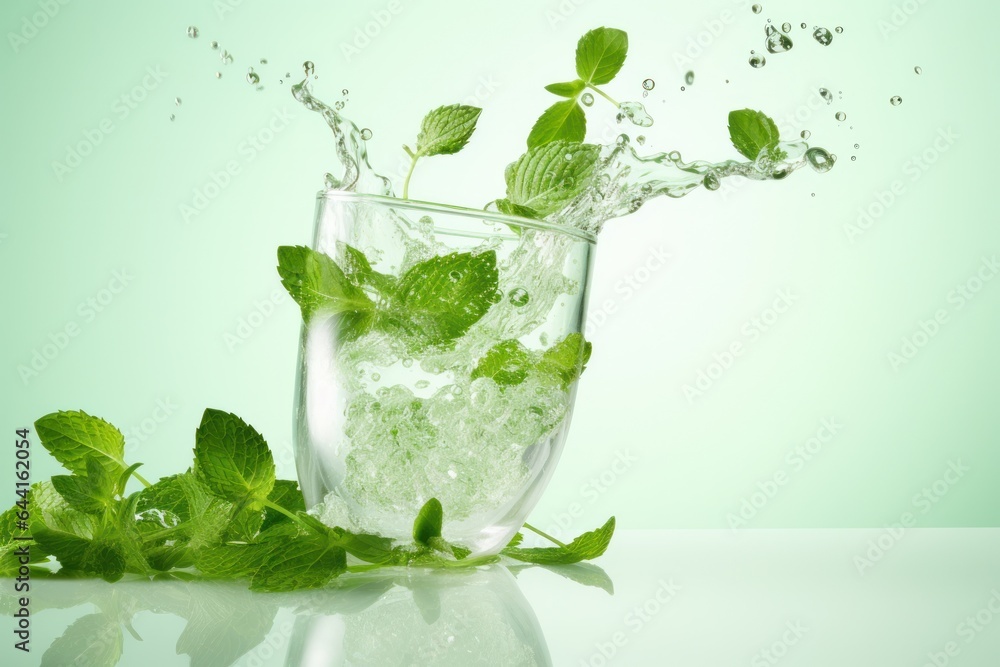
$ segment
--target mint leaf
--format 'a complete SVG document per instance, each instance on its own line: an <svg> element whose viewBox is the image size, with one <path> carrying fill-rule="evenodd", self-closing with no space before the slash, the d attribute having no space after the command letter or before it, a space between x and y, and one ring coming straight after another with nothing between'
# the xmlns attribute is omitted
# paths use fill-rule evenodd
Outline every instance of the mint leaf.
<svg viewBox="0 0 1000 667"><path fill-rule="evenodd" d="M493 304L498 285L498 275L495 252L491 250L483 253L455 253L431 258L412 267L399 280L395 299L401 309L400 316L413 333L419 334L425 345L442 345L465 334L487 311Z"/></svg>
<svg viewBox="0 0 1000 667"><path fill-rule="evenodd" d="M565 388L579 378L590 358L592 347L591 343L585 341L581 333L571 333L543 353L539 363L539 369L544 372L556 377Z"/></svg>
<svg viewBox="0 0 1000 667"><path fill-rule="evenodd" d="M304 497L298 486L297 482L289 480L277 480L268 497L269 501L285 509L294 514L300 511L306 511ZM277 524L290 521L287 516L267 506L264 511L264 518L259 530L263 531Z"/></svg>
<svg viewBox="0 0 1000 667"><path fill-rule="evenodd" d="M374 312L375 305L362 289L352 283L337 264L328 256L304 246L280 246L278 250L278 272L282 279L282 284L301 308L303 319L308 322L314 314L360 313L364 314ZM370 318L358 321L358 326L370 325Z"/></svg>
<svg viewBox="0 0 1000 667"><path fill-rule="evenodd" d="M511 539L506 546L509 548L518 546L523 540L523 534L518 531Z"/></svg>
<svg viewBox="0 0 1000 667"><path fill-rule="evenodd" d="M569 82L555 83L545 86L545 90L559 96L575 99L587 86L583 80L577 79Z"/></svg>
<svg viewBox="0 0 1000 667"><path fill-rule="evenodd" d="M532 219L537 219L538 215L533 209L515 204L511 202L507 198L494 200L499 212L505 215L510 215ZM520 232L520 226L514 231Z"/></svg>
<svg viewBox="0 0 1000 667"><path fill-rule="evenodd" d="M441 537L441 533L443 522L443 509L440 502L436 498L432 498L426 502L419 512L413 526L413 538L416 543L429 546L432 539Z"/></svg>
<svg viewBox="0 0 1000 667"><path fill-rule="evenodd" d="M517 547L508 547L502 550L501 554L517 560L545 565L551 565L570 564L599 557L605 552L609 544L615 528L615 518L611 517L601 528L581 535L564 547L523 548Z"/></svg>
<svg viewBox="0 0 1000 667"><path fill-rule="evenodd" d="M416 156L427 156L457 153L466 145L475 129L477 121L482 111L482 108L456 104L440 107L428 113L423 119L416 143Z"/></svg>
<svg viewBox="0 0 1000 667"><path fill-rule="evenodd" d="M55 489L51 481L43 481L32 485L30 500L34 509L31 511L30 526L33 535L45 528L85 538L92 538L97 531L98 523L96 516L74 510Z"/></svg>
<svg viewBox="0 0 1000 667"><path fill-rule="evenodd" d="M127 468L123 462L124 452L124 437L118 429L101 419L93 417L82 411L56 412L45 416L35 422L35 428L42 445L65 467L72 472L85 475L87 471L87 460L92 459L97 461L110 473L116 474Z"/></svg>
<svg viewBox="0 0 1000 667"><path fill-rule="evenodd" d="M540 146L559 140L578 142L583 141L586 133L586 116L584 111L574 98L555 103L551 106L537 119L530 132L527 141L528 148Z"/></svg>
<svg viewBox="0 0 1000 667"><path fill-rule="evenodd" d="M762 112L749 109L745 109L730 112L728 119L731 140L735 148L745 157L750 160L756 160L762 151L775 148L780 140L779 131L774 121Z"/></svg>
<svg viewBox="0 0 1000 667"><path fill-rule="evenodd" d="M195 555L195 565L202 574L209 577L235 579L250 577L268 562L274 554L292 547L300 534L299 527L289 521L261 532L254 543L247 544L211 546L198 549Z"/></svg>
<svg viewBox="0 0 1000 667"><path fill-rule="evenodd" d="M525 380L534 363L528 350L518 340L506 340L492 347L478 362L471 375L472 379L487 377L493 379L498 385L505 386L517 385Z"/></svg>
<svg viewBox="0 0 1000 667"><path fill-rule="evenodd" d="M98 514L106 511L112 502L112 498L115 490L115 481L99 461L92 458L87 460L87 476L70 475L56 475L51 478L52 485L55 489L67 502L73 508L84 513Z"/></svg>
<svg viewBox="0 0 1000 667"><path fill-rule="evenodd" d="M619 72L625 61L628 49L628 38L626 32L616 29L602 27L587 32L578 42L576 53L576 70L579 77L586 83L598 85L610 82Z"/></svg>
<svg viewBox="0 0 1000 667"><path fill-rule="evenodd" d="M21 563L19 559L24 555L18 553L22 547L27 546L31 564L46 562L48 555L45 550L33 540L18 539L30 534L28 531L17 529L18 516L23 510L15 505L0 515L0 577L11 577L17 575Z"/></svg>
<svg viewBox="0 0 1000 667"><path fill-rule="evenodd" d="M375 535L351 533L340 528L332 528L330 533L335 544L343 548L346 552L359 559L371 563L386 563L405 564L405 558L401 558L400 550L393 548L393 539Z"/></svg>
<svg viewBox="0 0 1000 667"><path fill-rule="evenodd" d="M273 553L265 564L252 575L250 589L258 591L286 591L321 587L346 570L346 553L344 549L336 545L329 535L309 534L286 543L286 548Z"/></svg>
<svg viewBox="0 0 1000 667"><path fill-rule="evenodd" d="M272 456L262 436L254 429L236 415L212 409L206 409L201 423L196 432L195 461L197 475L210 492L240 507L246 506L259 509L272 490L275 480L275 469Z"/></svg>
<svg viewBox="0 0 1000 667"><path fill-rule="evenodd" d="M545 217L560 210L587 188L591 183L599 157L599 146L562 141L555 141L542 146L531 148L515 162L508 166L505 175L507 187L507 199L514 205L530 208L540 217Z"/></svg>

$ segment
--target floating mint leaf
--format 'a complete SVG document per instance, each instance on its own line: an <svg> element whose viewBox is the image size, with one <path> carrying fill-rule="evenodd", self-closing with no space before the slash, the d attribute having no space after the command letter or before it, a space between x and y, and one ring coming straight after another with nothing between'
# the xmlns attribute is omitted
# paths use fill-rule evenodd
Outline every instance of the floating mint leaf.
<svg viewBox="0 0 1000 667"><path fill-rule="evenodd" d="M483 253L455 253L431 258L412 267L399 280L395 297L402 311L397 314L414 333L419 335L425 345L439 345L447 343L465 334L491 307L498 285L498 274L495 252L491 250Z"/></svg>
<svg viewBox="0 0 1000 667"><path fill-rule="evenodd" d="M585 341L581 333L571 333L543 353L539 363L539 369L558 378L564 387L568 387L572 382L579 378L590 358L592 347L591 343Z"/></svg>
<svg viewBox="0 0 1000 667"><path fill-rule="evenodd" d="M272 490L275 480L275 469L272 456L262 436L254 429L236 415L212 409L207 409L196 432L195 459L197 475L212 493L240 507L246 506L259 509Z"/></svg>
<svg viewBox="0 0 1000 667"><path fill-rule="evenodd" d="M614 532L615 524L615 518L611 517L601 528L581 535L566 546L532 548L508 547L502 550L502 554L516 560L546 565L570 564L599 557L605 552Z"/></svg>
<svg viewBox="0 0 1000 667"><path fill-rule="evenodd" d="M569 82L555 83L545 86L545 90L559 96L574 99L585 89L586 85L583 80L577 79Z"/></svg>
<svg viewBox="0 0 1000 667"><path fill-rule="evenodd" d="M586 83L597 85L608 83L617 75L625 61L628 49L628 38L625 32L617 29L602 27L587 32L578 42L576 53L576 68L578 76Z"/></svg>
<svg viewBox="0 0 1000 667"><path fill-rule="evenodd" d="M507 198L511 204L532 209L538 217L544 217L560 210L588 187L594 176L595 167L599 158L599 146L562 141L556 141L539 147L532 148L506 169Z"/></svg>
<svg viewBox="0 0 1000 667"><path fill-rule="evenodd" d="M443 522L443 509L440 502L436 498L432 498L426 502L419 512L413 526L413 538L416 543L429 546L432 539L441 537L441 533Z"/></svg>
<svg viewBox="0 0 1000 667"><path fill-rule="evenodd" d="M416 144L416 153L417 157L457 153L467 144L476 127L477 120L482 112L481 108L457 104L440 107L428 113L423 120Z"/></svg>
<svg viewBox="0 0 1000 667"><path fill-rule="evenodd" d="M283 246L278 248L278 272L282 279L282 283L301 308L303 319L308 322L314 314L361 313L372 313L375 305L363 290L349 281L339 266L328 256L304 246ZM356 325L370 324L370 318L359 321Z"/></svg>
<svg viewBox="0 0 1000 667"><path fill-rule="evenodd" d="M586 116L584 111L574 98L555 103L542 113L533 126L527 140L528 148L538 147L559 140L574 142L582 142L586 134Z"/></svg>
<svg viewBox="0 0 1000 667"><path fill-rule="evenodd" d="M101 419L93 417L82 411L56 412L45 416L35 422L35 428L42 445L65 467L73 473L86 474L88 459L95 459L110 473L116 474L127 468L123 462L124 452L124 437L118 429Z"/></svg>
<svg viewBox="0 0 1000 667"><path fill-rule="evenodd" d="M731 141L736 149L745 157L750 160L756 160L762 150L775 148L780 140L778 128L772 119L762 112L749 109L745 109L730 112L728 121Z"/></svg>
<svg viewBox="0 0 1000 667"><path fill-rule="evenodd" d="M481 358L471 374L472 379L483 377L490 378L499 385L504 386L518 385L525 380L534 363L528 350L518 340L506 340L494 346Z"/></svg>

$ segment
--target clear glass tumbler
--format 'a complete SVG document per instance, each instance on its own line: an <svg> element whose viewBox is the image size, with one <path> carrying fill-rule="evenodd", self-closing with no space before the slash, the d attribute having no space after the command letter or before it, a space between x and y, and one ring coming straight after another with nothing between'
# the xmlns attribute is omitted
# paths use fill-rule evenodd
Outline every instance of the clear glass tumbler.
<svg viewBox="0 0 1000 667"><path fill-rule="evenodd" d="M322 270L335 295L317 295L318 301L339 305L309 312L302 328L297 381L294 441L298 474L307 504L325 523L409 542L416 513L430 498L438 498L444 509L443 538L481 555L498 552L520 527L552 476L569 428L577 381L591 350L582 335L595 238L585 232L501 214L393 198L336 191L319 193L313 250L324 255Z"/></svg>

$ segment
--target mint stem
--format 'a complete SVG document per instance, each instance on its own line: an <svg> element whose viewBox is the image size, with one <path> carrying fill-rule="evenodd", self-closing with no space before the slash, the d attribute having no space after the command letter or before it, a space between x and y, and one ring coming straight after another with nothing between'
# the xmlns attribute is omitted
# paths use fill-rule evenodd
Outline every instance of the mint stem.
<svg viewBox="0 0 1000 667"><path fill-rule="evenodd" d="M603 97L611 103L615 105L616 108L621 106L618 102L600 89L593 85L588 83L586 87L597 93Z"/></svg>
<svg viewBox="0 0 1000 667"><path fill-rule="evenodd" d="M553 537L527 523L523 523L524 527L525 528L550 541L562 548L566 548L567 545Z"/></svg>
<svg viewBox="0 0 1000 667"><path fill-rule="evenodd" d="M152 485L137 472L133 470L132 475L134 477L147 488L148 488Z"/></svg>
<svg viewBox="0 0 1000 667"><path fill-rule="evenodd" d="M418 155L412 155L412 159L411 164L405 178L403 186L402 199L408 199L408 186L413 172L418 159Z"/></svg>
<svg viewBox="0 0 1000 667"><path fill-rule="evenodd" d="M315 529L308 524L301 520L301 518L292 513L280 506L267 499L262 500L264 506L272 509L284 515L303 528L311 532L316 532Z"/></svg>

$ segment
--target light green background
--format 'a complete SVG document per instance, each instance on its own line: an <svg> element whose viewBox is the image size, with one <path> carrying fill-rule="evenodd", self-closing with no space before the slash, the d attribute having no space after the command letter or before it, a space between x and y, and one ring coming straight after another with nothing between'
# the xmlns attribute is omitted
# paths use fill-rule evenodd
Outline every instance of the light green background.
<svg viewBox="0 0 1000 667"><path fill-rule="evenodd" d="M614 513L625 528L726 527L745 501L759 504L745 527L882 527L911 512L919 526L1000 526L1000 452L996 426L1000 279L989 283L960 310L948 295L1000 249L993 197L995 88L989 75L1000 8L984 2L768 3L756 17L745 2L412 2L334 2L50 2L58 11L24 43L10 43L46 2L9 0L0 9L5 178L0 183L5 212L1 222L3 427L11 431L52 410L81 408L119 425L129 437L129 460L144 460L147 478L170 474L188 466L195 427L205 406L235 411L262 431L276 450L280 475L294 476L290 453L291 407L299 315L283 297L243 343L231 350L225 339L278 289L274 247L310 239L314 194L332 163L332 142L320 120L296 106L280 78L315 60L317 93L331 100L349 88L349 115L372 129L371 154L385 172L396 173L401 143L412 140L425 110L478 95L485 109L476 137L462 155L423 162L411 185L413 197L478 206L503 192L502 167L520 153L531 122L552 99L541 86L571 77L574 42L589 28L607 24L627 30L632 44L625 68L608 90L617 98L639 98L645 77L657 81L646 102L657 123L646 132L648 150L680 150L687 159L730 159L725 117L730 108L762 108L777 119L787 139L803 129L840 157L836 169L823 176L806 170L781 183L750 183L651 204L601 235L591 310L616 311L589 332L596 351L582 383L568 449L532 521L561 534L580 532ZM746 64L750 49L761 50L766 18L794 23L795 49L755 71ZM895 370L886 356L942 308L949 319L909 363ZM17 370L70 322L80 330L37 377L23 383ZM702 396L689 402L683 388L737 340L745 350ZM201 213L186 223L180 210L232 160L240 170ZM76 169L59 177L52 165L102 123L113 128ZM754 341L740 331L751 318L762 316L781 289L795 295L795 303ZM843 426L801 469L785 457L815 434L825 418ZM132 280L92 321L80 307L123 269ZM845 230L899 180L898 195L869 229L851 239ZM164 78L125 116L120 98L142 85L150 67ZM815 44L798 23L845 27L828 49ZM374 13L392 17L355 55L347 50ZM284 114L291 118L260 151L245 144ZM595 140L613 119L613 110L599 101L589 117ZM177 407L147 435L133 436L156 412L158 400ZM641 268L659 247L671 255L666 266L647 275ZM40 448L34 457L36 480L57 472ZM244 79L248 65L258 70L266 89L257 93ZM784 481L769 498L752 495L777 474ZM208 44L215 38L236 60L224 66ZM834 91L834 105L816 103L819 86ZM926 153L935 163L915 172L913 160ZM697 73L694 85L680 91L687 68ZM917 496L937 484L935 503ZM202 31L194 41L184 35L191 23ZM945 471L961 462L962 477Z"/></svg>

